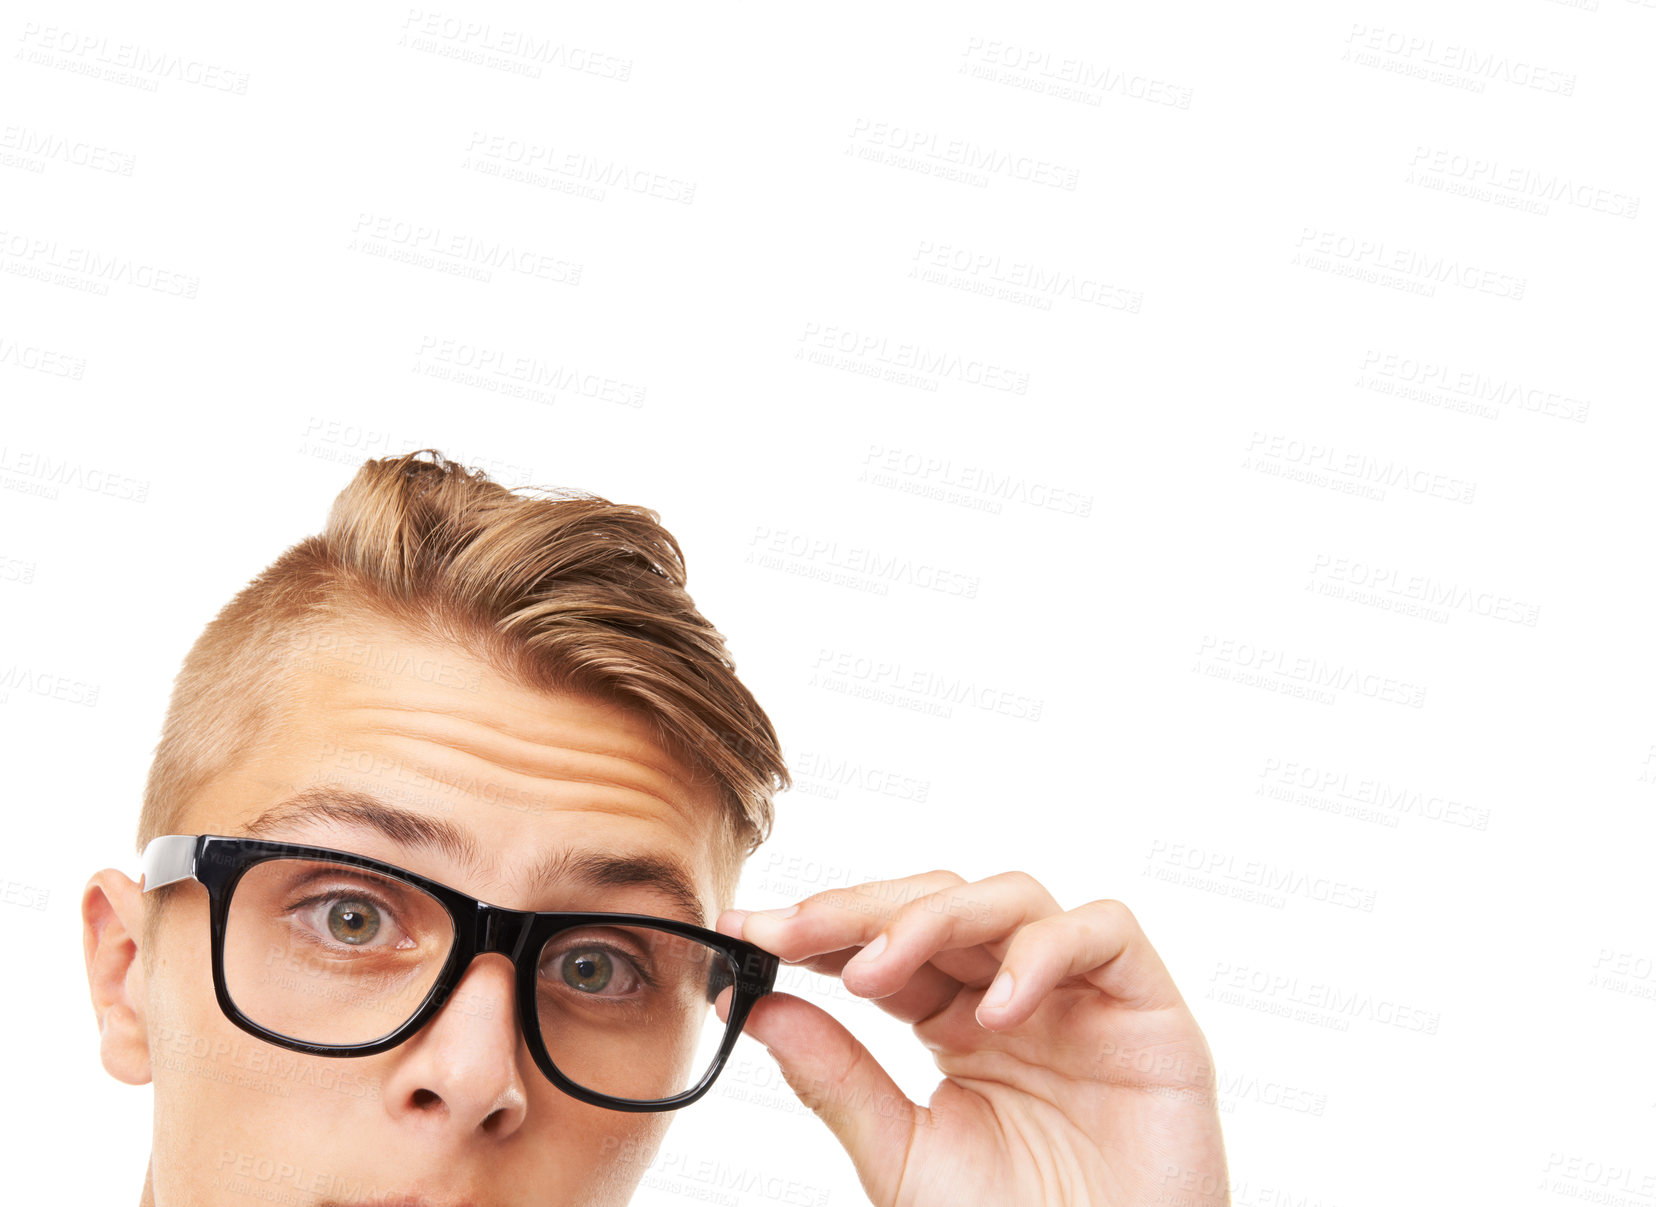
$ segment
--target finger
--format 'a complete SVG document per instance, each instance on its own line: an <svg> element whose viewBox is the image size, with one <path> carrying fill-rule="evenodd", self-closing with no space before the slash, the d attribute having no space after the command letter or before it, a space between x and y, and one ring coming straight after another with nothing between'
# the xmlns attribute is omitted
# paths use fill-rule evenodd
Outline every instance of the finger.
<svg viewBox="0 0 1656 1207"><path fill-rule="evenodd" d="M820 972L840 974L849 992L875 1000L887 1012L907 1023L919 1023L946 1008L966 984L982 989L999 968L1003 951L987 952L974 949L982 942L1003 940L1030 918L1058 912L1057 902L1027 873L1005 873L968 886L956 873L941 871L900 880L877 882L817 895L785 910L720 918L720 927L766 946L785 960ZM864 947L825 948L835 941L868 944ZM903 936L893 947L891 935Z"/></svg>
<svg viewBox="0 0 1656 1207"><path fill-rule="evenodd" d="M831 952L827 952L800 960L783 960L785 964L794 965L819 974L837 976L845 964L863 949L859 947L847 947ZM719 918L716 925L717 932L734 937L741 937L749 911L727 910Z"/></svg>
<svg viewBox="0 0 1656 1207"><path fill-rule="evenodd" d="M945 888L965 884L964 879L953 872L939 871L891 881L876 881L817 894L787 908L746 914L741 936L792 963L850 947L860 947L881 930L891 915L911 901Z"/></svg>
<svg viewBox="0 0 1656 1207"><path fill-rule="evenodd" d="M962 982L936 968L922 967L899 992L876 1000L882 1010L906 1023L913 1024L929 1018L947 1006L963 989ZM824 976L838 976L846 963L860 952L862 948L845 948L838 951L811 957L793 965ZM721 916L718 922L719 932L739 937L745 912L732 910ZM998 967L998 961L990 961L990 967L981 975L980 987Z"/></svg>
<svg viewBox="0 0 1656 1207"><path fill-rule="evenodd" d="M850 1156L870 1201L893 1202L914 1128L929 1122L930 1112L909 1100L865 1047L833 1017L810 1003L788 994L771 993L754 1005L743 1030L764 1045L778 1063L783 1077L802 1102L823 1120Z"/></svg>
<svg viewBox="0 0 1656 1207"><path fill-rule="evenodd" d="M783 960L785 964L798 967L823 975L838 976L847 962L864 950L860 947L846 947L835 951L826 952L798 960ZM720 916L717 925L718 932L735 937L741 937L747 911L729 910ZM998 968L998 960L993 966Z"/></svg>
<svg viewBox="0 0 1656 1207"><path fill-rule="evenodd" d="M735 909L726 909L719 916L715 925L715 930L719 933L735 938L741 938L745 920L750 911Z"/></svg>
<svg viewBox="0 0 1656 1207"><path fill-rule="evenodd" d="M851 992L878 998L898 991L928 962L964 982L982 986L999 969L1005 950L974 950L983 945L1000 944L1035 920L1062 913L1058 904L1040 883L1024 872L1007 872L967 885L946 888L908 903L895 912L884 927L842 971L842 978Z"/></svg>
<svg viewBox="0 0 1656 1207"><path fill-rule="evenodd" d="M847 991L857 996L868 997L883 1011L906 1023L914 1024L931 1017L955 999L966 987L958 978L931 965L922 965L896 991L875 996L846 984ZM848 949L831 955L815 957L798 965L823 975L834 976L841 973L845 964L855 957L860 949ZM980 988L999 964L993 963L979 983Z"/></svg>
<svg viewBox="0 0 1656 1207"><path fill-rule="evenodd" d="M1065 979L1078 976L1129 1008L1152 1010L1184 1003L1167 969L1129 909L1119 901L1101 900L1031 922L1013 936L1000 970L984 994L977 1011L978 1022L989 1029L1002 1030L1024 1023L1052 990Z"/></svg>

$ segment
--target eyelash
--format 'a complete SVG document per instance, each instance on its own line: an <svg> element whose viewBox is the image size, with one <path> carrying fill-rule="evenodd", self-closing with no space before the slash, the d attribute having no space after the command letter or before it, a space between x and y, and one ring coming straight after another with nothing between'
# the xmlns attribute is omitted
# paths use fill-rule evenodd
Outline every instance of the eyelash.
<svg viewBox="0 0 1656 1207"><path fill-rule="evenodd" d="M623 960L641 984L641 990L626 997L641 996L643 991L657 988L656 981L647 969L643 957L636 953L617 946L613 942L595 941L583 942L577 938L554 948L550 942L542 955L543 966L548 960L555 965L556 961L573 951L586 950L597 950ZM626 998L610 998L611 1001L622 1001ZM607 1000L599 998L592 1000Z"/></svg>
<svg viewBox="0 0 1656 1207"><path fill-rule="evenodd" d="M336 890L313 893L284 907L284 913L291 915L310 906L341 901L361 901L371 905L381 912L399 933L406 935L406 931L399 919L396 911L388 902L372 893L355 890ZM364 950L369 951L395 950L395 948L353 949L347 945L330 942L321 933L314 933L311 937L320 945L334 951Z"/></svg>

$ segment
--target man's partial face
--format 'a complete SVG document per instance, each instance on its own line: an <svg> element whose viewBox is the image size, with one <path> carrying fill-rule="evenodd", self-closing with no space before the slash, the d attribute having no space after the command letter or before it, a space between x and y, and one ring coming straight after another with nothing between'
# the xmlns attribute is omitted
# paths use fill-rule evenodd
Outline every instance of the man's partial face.
<svg viewBox="0 0 1656 1207"><path fill-rule="evenodd" d="M217 780L194 802L180 832L244 835L338 849L382 859L497 905L526 910L633 912L712 926L716 917L717 797L653 741L647 721L594 699L546 695L515 685L454 648L412 639L389 625L363 624L306 646L295 659L303 710L263 751ZM143 1007L155 1093L153 1201L161 1207L267 1203L423 1206L624 1203L661 1138L671 1113L629 1114L582 1103L551 1085L531 1061L516 1019L513 968L502 954L478 956L448 1004L421 1032L388 1053L354 1058L311 1056L272 1046L232 1026L214 1000L207 891L191 881L174 889L144 982ZM582 856L603 856L607 872L582 871Z"/></svg>

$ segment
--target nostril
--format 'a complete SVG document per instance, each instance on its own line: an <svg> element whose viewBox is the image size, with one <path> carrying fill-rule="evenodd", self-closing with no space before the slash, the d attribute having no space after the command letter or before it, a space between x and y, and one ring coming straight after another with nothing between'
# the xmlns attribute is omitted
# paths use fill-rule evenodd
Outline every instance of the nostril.
<svg viewBox="0 0 1656 1207"><path fill-rule="evenodd" d="M415 1107L422 1109L429 1109L441 1103L441 1097L433 1091L421 1088L415 1091L412 1097L412 1102Z"/></svg>

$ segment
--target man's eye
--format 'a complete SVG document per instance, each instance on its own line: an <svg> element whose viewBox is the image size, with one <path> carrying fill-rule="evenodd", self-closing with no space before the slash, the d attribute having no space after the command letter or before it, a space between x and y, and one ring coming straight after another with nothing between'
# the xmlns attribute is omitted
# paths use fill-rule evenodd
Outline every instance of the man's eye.
<svg viewBox="0 0 1656 1207"><path fill-rule="evenodd" d="M578 993L589 996L624 997L636 993L644 984L628 957L601 947L577 946L556 955L548 972L554 971L558 980Z"/></svg>
<svg viewBox="0 0 1656 1207"><path fill-rule="evenodd" d="M371 903L359 900L342 900L336 902L328 909L326 919L330 934L339 941L353 945L366 944L379 931L381 923L379 910Z"/></svg>
<svg viewBox="0 0 1656 1207"><path fill-rule="evenodd" d="M402 933L393 913L381 903L360 895L319 895L289 907L289 911L315 939L324 945L378 951L415 947L414 941Z"/></svg>

